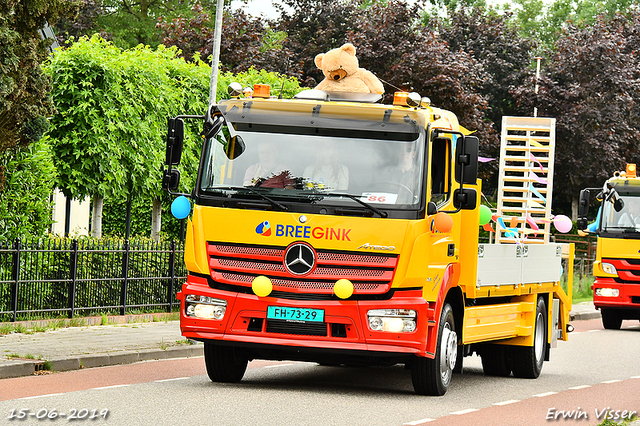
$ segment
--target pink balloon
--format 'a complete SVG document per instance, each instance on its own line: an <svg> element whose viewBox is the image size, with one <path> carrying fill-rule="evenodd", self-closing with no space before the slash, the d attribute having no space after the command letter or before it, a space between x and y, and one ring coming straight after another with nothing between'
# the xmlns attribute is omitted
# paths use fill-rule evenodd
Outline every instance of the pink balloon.
<svg viewBox="0 0 640 426"><path fill-rule="evenodd" d="M553 220L554 225L557 230L562 233L566 233L570 231L571 231L573 225L571 219L564 215L556 215Z"/></svg>

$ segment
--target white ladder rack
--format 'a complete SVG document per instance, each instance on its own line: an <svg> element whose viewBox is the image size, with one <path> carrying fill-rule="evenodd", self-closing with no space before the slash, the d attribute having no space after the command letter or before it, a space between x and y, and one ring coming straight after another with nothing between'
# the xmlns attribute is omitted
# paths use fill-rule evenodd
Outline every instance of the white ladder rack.
<svg viewBox="0 0 640 426"><path fill-rule="evenodd" d="M551 229L551 213L555 143L555 118L505 116L502 121L502 125L497 206L497 216L502 218L506 228L516 228L519 233L516 237L496 221L496 243L526 242L531 243L548 243ZM527 221L527 217L537 225L538 231Z"/></svg>

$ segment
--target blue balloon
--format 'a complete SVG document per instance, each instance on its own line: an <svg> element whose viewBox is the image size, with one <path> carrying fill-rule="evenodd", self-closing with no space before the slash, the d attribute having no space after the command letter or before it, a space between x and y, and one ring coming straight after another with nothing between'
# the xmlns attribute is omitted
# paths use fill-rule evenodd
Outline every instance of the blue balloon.
<svg viewBox="0 0 640 426"><path fill-rule="evenodd" d="M191 209L191 205L189 199L184 196L179 196L172 202L171 207L171 214L178 219L185 219L189 214Z"/></svg>
<svg viewBox="0 0 640 426"><path fill-rule="evenodd" d="M594 233L596 232L599 225L602 207L601 206L598 210L597 216L594 222L593 222L587 226L587 231Z"/></svg>

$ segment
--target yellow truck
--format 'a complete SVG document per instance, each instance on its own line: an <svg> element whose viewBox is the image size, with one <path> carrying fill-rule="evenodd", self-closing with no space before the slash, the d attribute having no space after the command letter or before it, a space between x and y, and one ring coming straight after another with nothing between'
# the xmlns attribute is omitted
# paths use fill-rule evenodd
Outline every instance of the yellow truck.
<svg viewBox="0 0 640 426"><path fill-rule="evenodd" d="M581 191L579 202L579 214L578 229L597 234L597 243L596 256L593 267L594 282L592 286L594 306L601 311L602 322L605 329L620 329L623 319L640 319L640 178L636 175L636 164L627 164L625 171L617 171L607 180L602 188L588 188ZM587 215L591 199L591 192L596 192L596 199L601 202L596 221L587 226Z"/></svg>
<svg viewBox="0 0 640 426"><path fill-rule="evenodd" d="M204 140L196 185L190 196L194 205L186 226L185 263L189 274L179 293L181 328L184 337L203 342L206 367L211 381L240 382L251 359L308 361L326 365L403 365L410 370L416 394L444 395L455 372L462 372L463 357L479 354L486 374L536 379L558 339L566 340L571 299L561 287L563 246L556 244L478 244L481 180L477 178L479 139L465 134L454 113L431 106L429 100L414 93L396 92L393 104L381 104L381 95L307 90L288 100L270 96L268 87L256 86L252 97L237 97L214 104L204 117ZM175 195L184 129L183 117L170 119L163 186Z"/></svg>

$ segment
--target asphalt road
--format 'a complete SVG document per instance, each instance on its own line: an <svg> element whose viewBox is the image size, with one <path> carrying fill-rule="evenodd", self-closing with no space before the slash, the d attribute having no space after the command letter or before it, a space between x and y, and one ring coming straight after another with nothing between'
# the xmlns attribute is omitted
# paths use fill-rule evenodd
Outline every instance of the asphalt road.
<svg viewBox="0 0 640 426"><path fill-rule="evenodd" d="M413 395L410 373L401 367L371 368L324 367L309 363L279 363L256 361L251 364L242 382L237 384L215 384L207 379L202 358L157 361L3 380L0 384L0 424L34 425L38 424L181 425L347 425L546 425L550 424L584 425L601 423L607 407L619 416L633 411L640 412L640 323L627 320L620 331L603 330L600 320L579 321L568 342L560 342L537 380L488 377L483 375L479 357L466 358L463 375L456 375L447 394L442 397L424 397ZM36 418L57 413L57 420ZM84 419L68 419L73 414Z"/></svg>

